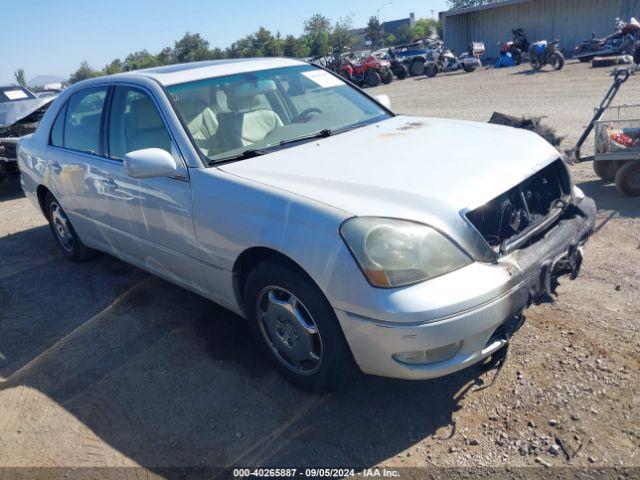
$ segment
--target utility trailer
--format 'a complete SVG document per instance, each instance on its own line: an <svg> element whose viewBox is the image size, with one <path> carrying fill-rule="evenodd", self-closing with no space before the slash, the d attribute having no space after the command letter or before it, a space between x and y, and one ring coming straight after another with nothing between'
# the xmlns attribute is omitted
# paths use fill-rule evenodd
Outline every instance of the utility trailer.
<svg viewBox="0 0 640 480"><path fill-rule="evenodd" d="M640 105L632 105L610 106L621 86L629 79L631 72L626 68L615 70L614 81L599 107L595 109L595 115L578 141L573 153L575 163L594 161L593 165L596 175L607 182L615 182L616 187L621 194L628 196L640 196ZM582 157L580 150L593 130L595 134L594 156Z"/></svg>

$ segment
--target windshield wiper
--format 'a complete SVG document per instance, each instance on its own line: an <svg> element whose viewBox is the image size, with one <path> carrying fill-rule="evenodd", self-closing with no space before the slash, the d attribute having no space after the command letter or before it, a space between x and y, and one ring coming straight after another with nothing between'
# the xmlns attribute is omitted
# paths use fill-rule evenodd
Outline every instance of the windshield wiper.
<svg viewBox="0 0 640 480"><path fill-rule="evenodd" d="M210 160L209 163L210 166L216 164L229 161L248 159L267 154L270 152L266 149L246 149L240 153L226 157Z"/></svg>
<svg viewBox="0 0 640 480"><path fill-rule="evenodd" d="M285 145L302 141L307 140L311 140L319 138L326 138L335 134L335 130L327 128L317 132L300 136L280 141L277 145Z"/></svg>

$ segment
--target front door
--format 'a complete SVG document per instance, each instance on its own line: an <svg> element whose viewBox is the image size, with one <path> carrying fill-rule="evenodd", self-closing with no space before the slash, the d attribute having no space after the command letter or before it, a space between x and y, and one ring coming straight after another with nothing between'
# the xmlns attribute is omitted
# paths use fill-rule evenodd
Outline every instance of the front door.
<svg viewBox="0 0 640 480"><path fill-rule="evenodd" d="M112 192L108 197L111 215L109 222L116 234L121 258L158 275L204 295L210 294L202 266L199 248L195 235L192 204L191 185L186 167L155 102L150 94L136 87L116 86L113 91L107 123L106 148L109 164L107 181L111 183ZM135 179L127 175L123 162L124 154L147 148L162 148L173 155L178 165L178 170L173 176L143 179Z"/></svg>

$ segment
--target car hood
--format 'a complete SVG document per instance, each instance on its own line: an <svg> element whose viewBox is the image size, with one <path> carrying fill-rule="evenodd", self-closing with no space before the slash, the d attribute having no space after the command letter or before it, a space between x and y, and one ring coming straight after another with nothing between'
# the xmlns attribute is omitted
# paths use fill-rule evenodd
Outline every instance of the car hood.
<svg viewBox="0 0 640 480"><path fill-rule="evenodd" d="M513 187L559 157L558 151L537 135L523 130L487 124L443 119L397 116L391 119L328 138L311 142L263 156L227 164L220 167L224 171L316 200L356 215L401 215L412 211L438 213L444 209L455 214L481 205Z"/></svg>
<svg viewBox="0 0 640 480"><path fill-rule="evenodd" d="M5 128L10 126L51 102L56 98L54 97L47 97L43 98L27 99L24 100L0 103L0 128Z"/></svg>

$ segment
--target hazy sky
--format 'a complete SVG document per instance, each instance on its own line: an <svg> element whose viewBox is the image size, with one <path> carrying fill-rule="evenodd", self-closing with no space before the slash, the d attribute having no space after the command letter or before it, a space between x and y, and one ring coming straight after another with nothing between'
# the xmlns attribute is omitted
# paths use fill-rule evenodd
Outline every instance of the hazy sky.
<svg viewBox="0 0 640 480"><path fill-rule="evenodd" d="M25 69L27 80L39 75L54 75L66 77L77 68L81 61L86 60L95 68L100 68L115 58L121 58L133 51L146 49L155 54L166 46L170 46L187 31L203 35L212 46L225 47L235 40L264 26L273 32L279 31L284 34L301 34L303 21L314 13L319 12L334 20L352 13L354 27L365 26L367 20L382 4L389 3L382 0L325 0L321 2L282 0L259 1L255 0L109 0L105 1L93 0L0 0L0 17L3 21L0 30L0 83L13 82L15 70L21 67ZM410 12L415 12L417 18L429 16L446 8L446 0L395 0L381 9L380 16L382 21L408 17Z"/></svg>

